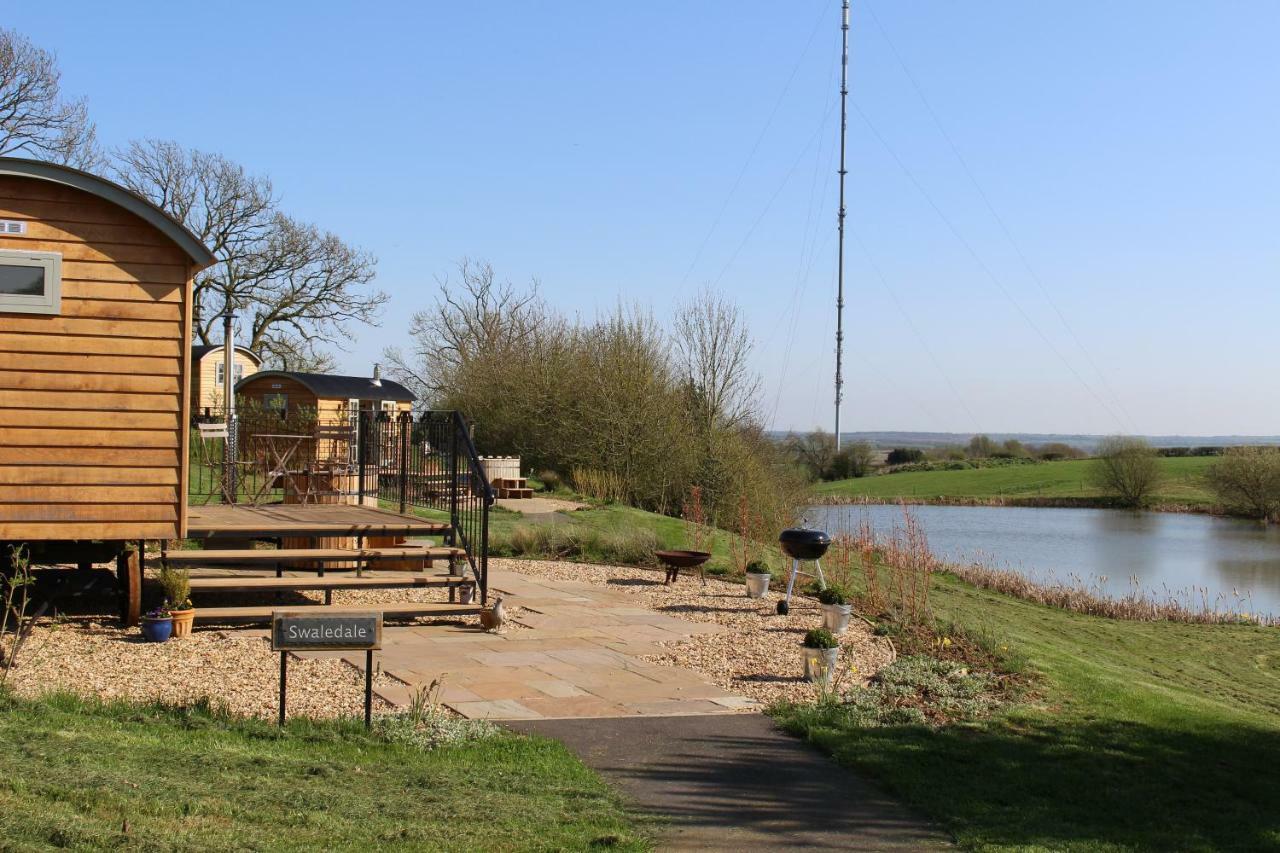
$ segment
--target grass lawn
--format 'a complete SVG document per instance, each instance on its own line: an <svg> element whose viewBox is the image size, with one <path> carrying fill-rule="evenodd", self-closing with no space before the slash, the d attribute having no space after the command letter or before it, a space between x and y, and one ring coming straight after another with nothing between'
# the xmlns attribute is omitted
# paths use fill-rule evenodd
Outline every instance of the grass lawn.
<svg viewBox="0 0 1280 853"><path fill-rule="evenodd" d="M1264 628L1125 622L1081 615L1016 600L943 576L937 579L932 604L939 619L998 634L1043 675L1032 701L988 721L934 731L922 727L856 728L842 722L839 715L810 706L780 711L779 719L833 753L837 759L882 780L888 788L946 825L966 848L988 850L1259 850L1280 848L1280 631Z"/></svg>
<svg viewBox="0 0 1280 853"><path fill-rule="evenodd" d="M496 506L490 512L490 532L491 552L498 556L504 555L504 544L517 529L537 525L551 525L585 533L596 534L605 539L631 537L638 533L651 532L661 548L690 548L684 520L637 509L621 504L604 504L571 511L555 513L551 519L531 520L521 513ZM737 537L723 530L708 529L704 546L708 546L713 558L707 564L709 570L718 573L728 572L732 565L730 546ZM618 553L608 550L599 553L591 552L570 558L593 562L618 562ZM447 513L416 507L413 514L427 519L448 521ZM583 500L577 496L561 493L555 497ZM395 508L389 503L384 503L385 508ZM637 562L623 559L624 564Z"/></svg>
<svg viewBox="0 0 1280 853"><path fill-rule="evenodd" d="M0 695L0 848L21 849L52 846L82 849L425 849L474 850L647 849L645 839L605 785L555 741L511 735L428 751L366 734L361 724L292 721L283 733L267 722L224 719L198 710L184 712L137 705L104 705L62 696L25 702Z"/></svg>
<svg viewBox="0 0 1280 853"><path fill-rule="evenodd" d="M1091 460L1071 460L964 470L904 472L822 483L815 486L815 493L822 496L861 497L877 499L957 497L976 498L1098 498L1103 495L1087 482ZM1157 489L1152 502L1160 504L1211 505L1216 501L1202 483L1202 478L1213 457L1163 457L1159 460L1165 479Z"/></svg>

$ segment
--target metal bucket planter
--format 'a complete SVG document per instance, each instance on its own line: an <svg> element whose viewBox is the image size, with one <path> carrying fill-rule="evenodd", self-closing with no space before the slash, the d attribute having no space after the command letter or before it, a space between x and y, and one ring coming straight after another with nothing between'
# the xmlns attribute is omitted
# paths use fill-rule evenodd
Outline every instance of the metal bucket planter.
<svg viewBox="0 0 1280 853"><path fill-rule="evenodd" d="M815 683L828 683L836 670L838 656L840 651L838 647L829 649L802 647L804 663L804 672L806 680Z"/></svg>
<svg viewBox="0 0 1280 853"><path fill-rule="evenodd" d="M821 604L823 615L823 626L837 636L843 634L847 629L851 618L852 606L848 604Z"/></svg>
<svg viewBox="0 0 1280 853"><path fill-rule="evenodd" d="M749 572L745 574L747 597L757 599L764 598L768 593L771 576L769 573L759 573Z"/></svg>

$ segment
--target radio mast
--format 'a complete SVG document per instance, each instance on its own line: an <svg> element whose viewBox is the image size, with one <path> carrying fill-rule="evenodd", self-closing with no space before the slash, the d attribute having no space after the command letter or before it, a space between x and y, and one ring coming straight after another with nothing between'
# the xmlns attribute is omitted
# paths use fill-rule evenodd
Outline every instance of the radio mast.
<svg viewBox="0 0 1280 853"><path fill-rule="evenodd" d="M835 449L838 453L841 448L841 406L843 398L843 375L842 370L844 334L843 329L844 287L845 205L846 149L847 123L848 38L850 14L850 0L842 0L842 56L840 96L841 100L839 178L837 301L836 357L835 370Z"/></svg>

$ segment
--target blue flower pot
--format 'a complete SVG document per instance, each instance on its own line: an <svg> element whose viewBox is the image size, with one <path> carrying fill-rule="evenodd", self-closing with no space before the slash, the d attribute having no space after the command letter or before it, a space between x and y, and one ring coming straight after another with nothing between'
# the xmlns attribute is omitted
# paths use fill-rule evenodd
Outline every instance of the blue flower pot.
<svg viewBox="0 0 1280 853"><path fill-rule="evenodd" d="M172 619L148 619L144 618L141 622L141 629L145 642L162 643L170 639L173 630Z"/></svg>

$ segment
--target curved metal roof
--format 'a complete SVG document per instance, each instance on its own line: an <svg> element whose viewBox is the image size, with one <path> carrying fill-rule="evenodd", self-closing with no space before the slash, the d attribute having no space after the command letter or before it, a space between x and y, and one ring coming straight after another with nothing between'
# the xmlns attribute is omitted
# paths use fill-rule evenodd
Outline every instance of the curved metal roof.
<svg viewBox="0 0 1280 853"><path fill-rule="evenodd" d="M409 389L397 382L384 378L380 379L380 386L374 386L372 377L361 377L268 370L259 372L246 377L236 384L236 390L240 391L245 385L264 379L277 378L289 379L300 383L319 398L334 399L391 400L399 402L415 402L417 398Z"/></svg>
<svg viewBox="0 0 1280 853"><path fill-rule="evenodd" d="M182 249L192 260L199 269L214 263L215 257L196 236L158 207L127 189L97 176L68 166L22 158L0 157L0 175L10 175L37 179L67 186L89 193L130 211L159 230Z"/></svg>
<svg viewBox="0 0 1280 853"><path fill-rule="evenodd" d="M193 345L191 349L193 360L198 360L212 352L220 352L224 350L224 346L220 344L216 345ZM240 345L236 345L235 350L240 353L248 356L252 358L256 364L260 365L263 361L258 355L248 348Z"/></svg>

